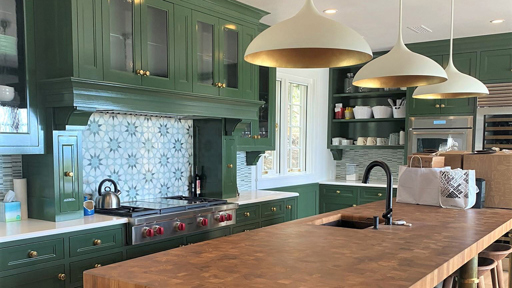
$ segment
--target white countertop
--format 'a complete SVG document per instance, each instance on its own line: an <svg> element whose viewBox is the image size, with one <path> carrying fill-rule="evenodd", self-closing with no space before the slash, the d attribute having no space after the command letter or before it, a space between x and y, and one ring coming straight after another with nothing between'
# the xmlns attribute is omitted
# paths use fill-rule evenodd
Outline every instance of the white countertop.
<svg viewBox="0 0 512 288"><path fill-rule="evenodd" d="M91 216L85 216L81 219L58 222L45 221L43 220L29 219L13 222L0 222L0 243L5 242L24 239L44 236L70 232L119 224L123 224L128 222L128 218L107 216L105 215L95 214Z"/></svg>
<svg viewBox="0 0 512 288"><path fill-rule="evenodd" d="M332 185L338 185L355 186L376 187L386 187L386 183L385 182L375 181L372 182L371 180L369 184L362 183L361 181L353 181L347 180L333 179L335 180L330 180L320 181L319 184ZM394 180L393 186L394 188L398 188L397 182L396 184Z"/></svg>
<svg viewBox="0 0 512 288"><path fill-rule="evenodd" d="M282 192L263 190L255 190L251 191L241 191L239 197L226 199L228 202L237 203L240 205L255 203L266 201L275 200L286 198L299 196L299 194L294 192Z"/></svg>

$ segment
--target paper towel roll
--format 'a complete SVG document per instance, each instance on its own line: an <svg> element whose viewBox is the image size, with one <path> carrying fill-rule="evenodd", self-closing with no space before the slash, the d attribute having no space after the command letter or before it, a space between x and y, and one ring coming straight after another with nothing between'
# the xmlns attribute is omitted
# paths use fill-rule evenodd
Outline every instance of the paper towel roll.
<svg viewBox="0 0 512 288"><path fill-rule="evenodd" d="M405 133L404 131L400 131L399 138L399 145L405 145Z"/></svg>
<svg viewBox="0 0 512 288"><path fill-rule="evenodd" d="M21 205L21 220L28 219L27 198L27 183L26 179L13 179L14 185L14 190L16 197L17 201L19 201Z"/></svg>

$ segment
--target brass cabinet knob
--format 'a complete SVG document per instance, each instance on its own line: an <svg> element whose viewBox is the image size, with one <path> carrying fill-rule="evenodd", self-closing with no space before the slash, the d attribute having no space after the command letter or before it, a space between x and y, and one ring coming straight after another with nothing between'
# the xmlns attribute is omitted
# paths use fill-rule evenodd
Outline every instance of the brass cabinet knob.
<svg viewBox="0 0 512 288"><path fill-rule="evenodd" d="M228 163L227 168L231 168L229 169L233 168L233 164L229 164Z"/></svg>
<svg viewBox="0 0 512 288"><path fill-rule="evenodd" d="M278 210L274 207L272 207L271 210L272 212L276 212Z"/></svg>
<svg viewBox="0 0 512 288"><path fill-rule="evenodd" d="M180 243L179 247L183 247L187 245L181 244Z"/></svg>
<svg viewBox="0 0 512 288"><path fill-rule="evenodd" d="M226 84L224 83L222 83L221 86L221 88L226 88Z"/></svg>
<svg viewBox="0 0 512 288"><path fill-rule="evenodd" d="M244 215L244 217L249 217L250 215L250 213L249 212L245 212Z"/></svg>
<svg viewBox="0 0 512 288"><path fill-rule="evenodd" d="M342 192L338 190L337 189L336 193L339 194Z"/></svg>
<svg viewBox="0 0 512 288"><path fill-rule="evenodd" d="M95 263L94 268L98 268L102 266L101 264L96 264Z"/></svg>
<svg viewBox="0 0 512 288"><path fill-rule="evenodd" d="M253 135L252 137L253 139L257 139L257 135Z"/></svg>
<svg viewBox="0 0 512 288"><path fill-rule="evenodd" d="M353 203L352 207L356 207L358 205L354 204Z"/></svg>
<svg viewBox="0 0 512 288"><path fill-rule="evenodd" d="M261 136L259 135L257 135L257 139L261 139Z"/></svg>
<svg viewBox="0 0 512 288"><path fill-rule="evenodd" d="M435 107L438 108L441 106L438 104L436 104Z"/></svg>
<svg viewBox="0 0 512 288"><path fill-rule="evenodd" d="M380 197L382 196L382 193L378 193L377 196Z"/></svg>
<svg viewBox="0 0 512 288"><path fill-rule="evenodd" d="M245 229L244 232L246 232L251 231L249 229Z"/></svg>
<svg viewBox="0 0 512 288"><path fill-rule="evenodd" d="M441 104L441 108L445 108L445 104Z"/></svg>
<svg viewBox="0 0 512 288"><path fill-rule="evenodd" d="M73 177L74 175L74 173L70 171L66 171L64 174L65 177Z"/></svg>
<svg viewBox="0 0 512 288"><path fill-rule="evenodd" d="M136 74L138 75L142 75L141 76L145 74L145 71L140 69L138 69L137 71L136 69Z"/></svg>
<svg viewBox="0 0 512 288"><path fill-rule="evenodd" d="M28 257L32 258L36 258L38 255L39 254L35 251L31 251L28 253Z"/></svg>
<svg viewBox="0 0 512 288"><path fill-rule="evenodd" d="M100 244L102 243L100 239L96 239L93 241L93 245L96 246L102 245Z"/></svg>
<svg viewBox="0 0 512 288"><path fill-rule="evenodd" d="M150 76L150 71L145 71L143 75L143 76L148 77L146 76Z"/></svg>
<svg viewBox="0 0 512 288"><path fill-rule="evenodd" d="M66 279L66 275L64 273L60 273L59 275L58 273L58 279L62 281L65 281Z"/></svg>
<svg viewBox="0 0 512 288"><path fill-rule="evenodd" d="M212 85L216 86L214 87L221 88L222 84L219 82L217 82Z"/></svg>
<svg viewBox="0 0 512 288"><path fill-rule="evenodd" d="M287 205L286 208L287 209L289 210L293 207L291 205Z"/></svg>

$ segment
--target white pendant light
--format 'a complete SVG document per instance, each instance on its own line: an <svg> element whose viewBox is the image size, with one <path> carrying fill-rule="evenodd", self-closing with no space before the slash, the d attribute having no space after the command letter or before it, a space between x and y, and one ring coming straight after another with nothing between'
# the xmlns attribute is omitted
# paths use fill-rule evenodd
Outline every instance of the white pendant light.
<svg viewBox="0 0 512 288"><path fill-rule="evenodd" d="M306 0L305 6L294 16L274 25L264 31L251 42L246 51L244 59L250 63L262 66L288 68L323 68L349 66L366 62L372 59L371 49L362 36L350 28L343 25L320 14L311 0Z"/></svg>
<svg viewBox="0 0 512 288"><path fill-rule="evenodd" d="M353 84L360 87L377 88L389 88L408 87L429 85L443 82L447 80L447 75L441 66L429 58L411 51L405 46L402 37L402 0L400 0L399 19L399 33L398 40L394 47L386 54L373 60L361 68L355 76Z"/></svg>
<svg viewBox="0 0 512 288"><path fill-rule="evenodd" d="M440 99L463 98L483 96L489 94L487 87L477 79L461 72L456 69L453 63L453 37L454 15L454 0L452 0L451 5L452 12L451 17L450 51L450 56L448 65L445 70L449 79L445 82L437 84L419 87L415 90L412 97L414 98L427 99Z"/></svg>

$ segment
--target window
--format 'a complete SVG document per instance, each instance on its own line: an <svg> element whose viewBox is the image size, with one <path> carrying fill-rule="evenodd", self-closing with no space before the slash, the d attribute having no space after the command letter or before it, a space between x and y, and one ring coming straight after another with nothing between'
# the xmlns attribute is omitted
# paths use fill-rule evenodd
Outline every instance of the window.
<svg viewBox="0 0 512 288"><path fill-rule="evenodd" d="M283 75L277 80L276 87L276 124L276 151L267 151L263 157L262 170L263 176L273 176L291 174L303 173L307 171L307 143L306 139L307 133L307 106L310 89L312 85L312 80Z"/></svg>

